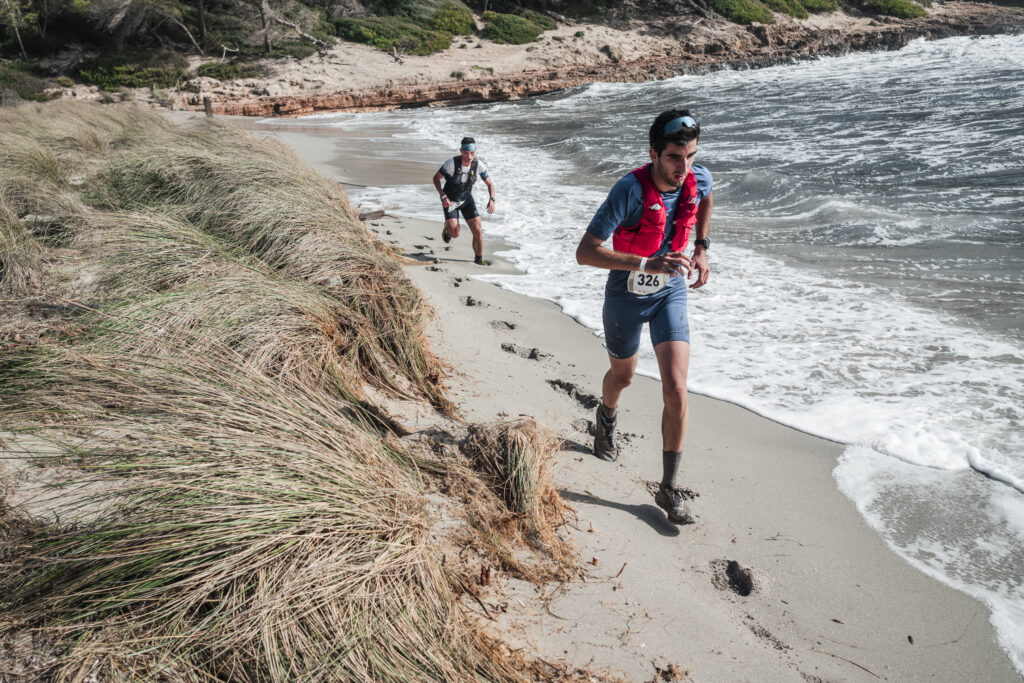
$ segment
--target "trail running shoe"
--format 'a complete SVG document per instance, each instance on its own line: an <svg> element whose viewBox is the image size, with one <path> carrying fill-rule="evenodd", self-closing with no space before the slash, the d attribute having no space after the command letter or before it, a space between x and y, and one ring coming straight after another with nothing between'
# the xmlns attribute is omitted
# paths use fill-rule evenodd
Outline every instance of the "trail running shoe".
<svg viewBox="0 0 1024 683"><path fill-rule="evenodd" d="M489 262L478 256L479 257L475 257L474 262L476 265L485 266L491 266L490 262Z"/></svg>
<svg viewBox="0 0 1024 683"><path fill-rule="evenodd" d="M618 449L614 442L613 437L616 426L617 419L608 420L603 414L602 407L598 405L595 421L595 431L594 452L596 456L603 460L611 462L617 460L618 456Z"/></svg>
<svg viewBox="0 0 1024 683"><path fill-rule="evenodd" d="M448 230L447 226L444 226L442 233L442 239L445 244L450 243L452 238Z"/></svg>
<svg viewBox="0 0 1024 683"><path fill-rule="evenodd" d="M660 487L655 497L655 501L657 505L666 511L667 516L670 521L676 524L682 525L695 523L694 517L685 500L683 492L677 488L670 488Z"/></svg>

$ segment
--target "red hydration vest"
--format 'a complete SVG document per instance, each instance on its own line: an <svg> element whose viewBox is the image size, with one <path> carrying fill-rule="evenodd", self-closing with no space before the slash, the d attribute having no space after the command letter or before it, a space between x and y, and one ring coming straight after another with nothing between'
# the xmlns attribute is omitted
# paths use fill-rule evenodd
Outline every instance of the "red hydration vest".
<svg viewBox="0 0 1024 683"><path fill-rule="evenodd" d="M635 226L629 227L618 226L613 234L613 247L615 251L650 257L659 250L664 241L666 229L667 213L660 194L651 176L651 164L631 171L641 184L643 201L643 213L641 219ZM670 249L674 252L684 251L688 244L690 233L696 223L699 204L696 179L692 169L683 184L676 210L675 227Z"/></svg>

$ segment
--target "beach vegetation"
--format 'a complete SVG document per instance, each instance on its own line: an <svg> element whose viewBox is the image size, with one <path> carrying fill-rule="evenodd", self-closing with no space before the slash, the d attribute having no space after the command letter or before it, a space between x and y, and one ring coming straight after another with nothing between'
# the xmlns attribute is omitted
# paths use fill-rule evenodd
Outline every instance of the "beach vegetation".
<svg viewBox="0 0 1024 683"><path fill-rule="evenodd" d="M197 72L199 76L213 78L217 80L224 81L248 78L255 78L259 76L263 73L263 69L258 65L250 63L230 62L206 62L198 67Z"/></svg>
<svg viewBox="0 0 1024 683"><path fill-rule="evenodd" d="M423 28L406 19L392 16L379 16L375 17L350 18L344 17L335 20L335 26L338 36L345 40L371 45L383 51L393 51L414 55L426 55L445 50L451 45L452 34Z"/></svg>
<svg viewBox="0 0 1024 683"><path fill-rule="evenodd" d="M179 53L162 50L127 50L122 53L98 57L82 62L78 68L78 75L84 83L99 86L102 90L115 91L121 88L164 87L172 87L186 78L188 67L186 59Z"/></svg>
<svg viewBox="0 0 1024 683"><path fill-rule="evenodd" d="M524 44L534 42L545 29L527 18L516 14L507 14L488 11L483 13L482 18L486 27L486 37L490 40L497 43L518 44Z"/></svg>
<svg viewBox="0 0 1024 683"><path fill-rule="evenodd" d="M38 101L50 100L50 96L45 91L53 85L47 80L38 76L30 66L22 62L6 61L0 61L0 92L7 90L14 90L23 100Z"/></svg>
<svg viewBox="0 0 1024 683"><path fill-rule="evenodd" d="M868 10L880 15L897 17L903 19L912 19L921 17L926 15L927 11L919 4L911 0L869 0L865 7Z"/></svg>
<svg viewBox="0 0 1024 683"><path fill-rule="evenodd" d="M810 13L827 13L834 12L839 10L840 4L838 0L800 0L800 4Z"/></svg>
<svg viewBox="0 0 1024 683"><path fill-rule="evenodd" d="M732 22L745 25L755 23L772 24L774 20L771 10L764 4L758 0L709 0L708 7Z"/></svg>
<svg viewBox="0 0 1024 683"><path fill-rule="evenodd" d="M13 207L13 202L10 196L12 188L0 187L0 293L19 295L27 293L32 283L37 280L42 266L41 260L42 250L39 244L33 238L19 218Z"/></svg>
<svg viewBox="0 0 1024 683"><path fill-rule="evenodd" d="M0 110L0 289L20 294L1 298L0 341L6 341L41 301L53 311L25 340L0 344L0 434L39 470L61 468L36 498L44 509L11 511L1 497L0 544L1 643L30 634L50 650L37 673L41 680L74 680L83 671L96 680L524 680L523 660L486 637L460 606L472 576L432 533L423 489L452 490L453 505L472 506L465 527L476 534L473 544L524 578L566 576L573 565L572 551L554 531L567 513L549 477L555 443L530 420L471 427L457 454L440 461L431 445L416 450L381 398L433 405L443 415L455 414L441 384L446 370L425 342L426 303L401 270L400 258L362 226L337 183L301 164L285 147L204 118L182 128L140 109L62 102Z"/></svg>
<svg viewBox="0 0 1024 683"><path fill-rule="evenodd" d="M471 11L465 5L448 2L439 8L430 19L430 24L433 29L456 36L471 36L475 31L475 25Z"/></svg>
<svg viewBox="0 0 1024 683"><path fill-rule="evenodd" d="M809 13L800 0L763 0L764 4L773 11L784 13L795 18L801 19L805 19L809 17Z"/></svg>

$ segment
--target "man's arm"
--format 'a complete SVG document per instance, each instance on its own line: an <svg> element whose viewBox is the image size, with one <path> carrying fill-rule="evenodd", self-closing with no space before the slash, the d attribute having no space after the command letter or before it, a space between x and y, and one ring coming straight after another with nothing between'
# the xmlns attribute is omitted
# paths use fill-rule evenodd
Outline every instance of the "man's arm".
<svg viewBox="0 0 1024 683"><path fill-rule="evenodd" d="M444 178L440 170L433 175L433 183L442 201L443 207L447 209L450 203L450 201L442 189L441 180Z"/></svg>
<svg viewBox="0 0 1024 683"><path fill-rule="evenodd" d="M488 189L489 195L489 199L487 205L487 211L489 214L493 214L495 207L495 187L489 176L483 179Z"/></svg>
<svg viewBox="0 0 1024 683"><path fill-rule="evenodd" d="M695 229L697 239L707 239L709 232L710 221L713 207L713 192L710 193L700 202ZM698 288L707 283L710 273L709 265L707 259L706 248L702 245L696 245L693 250L692 265L697 271L697 277L690 288Z"/></svg>
<svg viewBox="0 0 1024 683"><path fill-rule="evenodd" d="M639 271L642 259L639 255L617 252L602 246L604 241L599 237L587 232L580 241L576 254L577 262L581 265L587 265L612 270ZM644 272L651 273L665 273L675 275L681 275L681 270L685 269L688 277L692 272L691 259L683 254L674 251L664 255L647 259Z"/></svg>
<svg viewBox="0 0 1024 683"><path fill-rule="evenodd" d="M622 224L623 220L632 219L638 210L642 210L642 194L638 181L628 174L616 183L592 220L577 249L576 258L579 264L612 270L639 271L642 258L638 255L618 252L602 246L605 240L613 234L613 228ZM693 271L689 257L679 253L671 252L665 255L647 259L643 272L652 273L679 273L684 268L688 274Z"/></svg>

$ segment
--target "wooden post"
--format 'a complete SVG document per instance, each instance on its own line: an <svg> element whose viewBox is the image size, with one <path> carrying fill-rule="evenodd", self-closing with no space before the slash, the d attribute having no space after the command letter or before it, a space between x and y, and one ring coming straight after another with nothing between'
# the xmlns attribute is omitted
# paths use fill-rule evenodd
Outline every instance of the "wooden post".
<svg viewBox="0 0 1024 683"><path fill-rule="evenodd" d="M204 95L203 100L204 110L207 117L213 117L213 112L211 98Z"/></svg>

